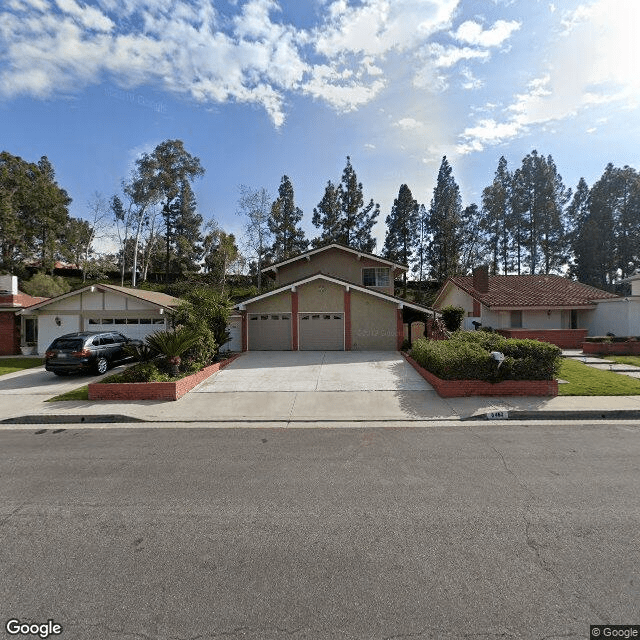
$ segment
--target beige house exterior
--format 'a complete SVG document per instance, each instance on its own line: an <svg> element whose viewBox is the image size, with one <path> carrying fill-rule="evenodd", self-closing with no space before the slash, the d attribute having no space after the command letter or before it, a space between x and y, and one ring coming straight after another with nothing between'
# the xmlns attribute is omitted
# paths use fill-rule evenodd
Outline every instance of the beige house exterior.
<svg viewBox="0 0 640 640"><path fill-rule="evenodd" d="M167 329L167 313L180 304L181 300L166 294L98 283L33 305L22 310L22 323L35 320L37 324L37 354L43 354L54 339L64 334L82 331L116 331L130 338L142 339L154 332Z"/></svg>
<svg viewBox="0 0 640 640"><path fill-rule="evenodd" d="M433 312L429 308L414 304L394 296L394 279L408 269L404 266L336 243L308 252L266 268L264 272L274 278L276 286L274 290L247 300L236 307L239 313L233 320L241 322L241 341L243 350L398 350L403 340L403 308L408 307L426 313Z"/></svg>

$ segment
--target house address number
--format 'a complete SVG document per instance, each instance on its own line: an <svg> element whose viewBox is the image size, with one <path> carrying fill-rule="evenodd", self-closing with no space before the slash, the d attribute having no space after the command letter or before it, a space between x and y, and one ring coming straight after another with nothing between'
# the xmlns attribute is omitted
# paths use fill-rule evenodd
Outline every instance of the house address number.
<svg viewBox="0 0 640 640"><path fill-rule="evenodd" d="M494 411L492 412L487 412L486 416L488 420L499 420L508 419L508 411Z"/></svg>

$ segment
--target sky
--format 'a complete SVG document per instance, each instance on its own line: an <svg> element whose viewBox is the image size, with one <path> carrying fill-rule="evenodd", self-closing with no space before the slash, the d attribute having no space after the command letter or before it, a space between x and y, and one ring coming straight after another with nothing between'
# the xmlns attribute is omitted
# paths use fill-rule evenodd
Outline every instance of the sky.
<svg viewBox="0 0 640 640"><path fill-rule="evenodd" d="M339 182L348 155L363 186L365 201L373 198L382 208L375 234L381 251L385 232L384 221L402 184L408 185L417 201L429 206L442 157L446 155L461 190L463 205L481 202L482 189L491 183L500 156L504 155L512 171L532 149L553 157L566 185L574 189L581 176L591 185L599 178L608 162L640 168L640 24L639 0L215 0L3 0L0 4L0 142L2 149L33 162L45 154L55 167L57 182L72 196L71 216L89 218L89 203L97 192L107 198L119 192L139 156L166 139L181 139L189 153L199 158L206 174L193 183L201 216L240 237L244 221L237 214L240 185L267 189L275 199L282 175L290 177L308 238L320 233L311 223L313 208L321 201L327 181Z"/></svg>

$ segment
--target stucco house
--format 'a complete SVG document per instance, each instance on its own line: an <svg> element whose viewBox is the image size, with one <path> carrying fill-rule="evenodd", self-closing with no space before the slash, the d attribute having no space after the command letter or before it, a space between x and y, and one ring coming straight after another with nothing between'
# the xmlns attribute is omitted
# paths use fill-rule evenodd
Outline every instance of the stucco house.
<svg viewBox="0 0 640 640"><path fill-rule="evenodd" d="M407 307L425 313L433 312L429 308L409 302L394 296L394 279L409 267L335 243L308 251L265 268L262 272L275 280L275 289L249 299L236 306L237 312L230 322L231 347L247 350L399 350L403 339L403 309Z"/></svg>
<svg viewBox="0 0 640 640"><path fill-rule="evenodd" d="M595 335L602 336L608 333L613 333L618 336L640 336L640 273L636 272L633 276L622 280L631 284L631 296L617 297L599 301L589 327L589 335Z"/></svg>
<svg viewBox="0 0 640 640"><path fill-rule="evenodd" d="M532 338L547 341L564 348L580 348L586 335L594 335L598 317L602 315L600 304L621 300L619 296L557 275L489 275L487 266L476 268L472 276L461 276L449 278L439 291L433 306L438 309L451 305L464 308L466 312L463 329L473 330L478 322L484 327L491 327L507 337Z"/></svg>
<svg viewBox="0 0 640 640"><path fill-rule="evenodd" d="M37 354L43 354L51 342L58 336L78 331L96 331L115 330L131 338L144 339L147 335L168 328L168 313L180 304L181 300L167 294L105 284L96 284L37 303L20 311L23 323L35 321L37 329Z"/></svg>
<svg viewBox="0 0 640 640"><path fill-rule="evenodd" d="M25 351L31 350L31 345L35 343L36 338L35 325L31 323L22 323L17 315L18 311L47 299L42 297L33 297L18 290L18 276L8 275L1 275L0 280L0 355L15 355L21 353L21 345Z"/></svg>

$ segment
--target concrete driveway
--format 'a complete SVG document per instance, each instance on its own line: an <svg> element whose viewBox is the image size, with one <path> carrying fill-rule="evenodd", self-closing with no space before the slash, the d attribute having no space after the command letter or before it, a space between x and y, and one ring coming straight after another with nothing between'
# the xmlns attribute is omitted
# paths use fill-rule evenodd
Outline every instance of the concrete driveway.
<svg viewBox="0 0 640 640"><path fill-rule="evenodd" d="M433 389L404 359L398 352L247 352L230 365L207 380L182 400L185 413L195 413L219 420L320 421L367 421L412 420L439 417L448 418L455 413L447 402L439 397Z"/></svg>
<svg viewBox="0 0 640 640"><path fill-rule="evenodd" d="M305 351L258 351L246 353L230 365L203 383L197 391L203 393L240 392L338 392L361 391L429 391L433 389L398 352Z"/></svg>

